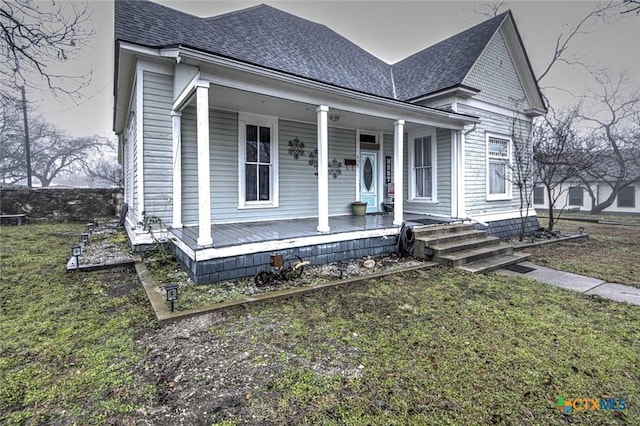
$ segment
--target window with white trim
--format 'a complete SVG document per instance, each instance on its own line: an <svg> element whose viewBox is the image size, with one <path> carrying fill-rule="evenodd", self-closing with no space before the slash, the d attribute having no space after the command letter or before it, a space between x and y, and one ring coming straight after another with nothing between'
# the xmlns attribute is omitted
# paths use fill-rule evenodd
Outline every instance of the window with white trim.
<svg viewBox="0 0 640 426"><path fill-rule="evenodd" d="M409 192L411 200L420 201L436 201L436 142L435 131L431 131L427 133L413 135L409 138L410 142L409 152L410 162L410 185Z"/></svg>
<svg viewBox="0 0 640 426"><path fill-rule="evenodd" d="M508 138L487 134L487 200L505 200L511 198L511 186L509 183L509 168L511 157L511 140Z"/></svg>
<svg viewBox="0 0 640 426"><path fill-rule="evenodd" d="M242 113L239 118L239 207L243 208L254 207L276 207L278 203L278 178L277 119L273 117L255 116Z"/></svg>

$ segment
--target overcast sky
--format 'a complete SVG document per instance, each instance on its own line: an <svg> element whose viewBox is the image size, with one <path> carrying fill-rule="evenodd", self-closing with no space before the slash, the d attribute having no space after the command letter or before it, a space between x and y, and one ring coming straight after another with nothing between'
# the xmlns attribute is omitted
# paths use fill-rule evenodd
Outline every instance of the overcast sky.
<svg viewBox="0 0 640 426"><path fill-rule="evenodd" d="M156 0L160 3L198 16L212 16L264 3L296 15L325 25L359 45L374 55L389 63L394 63L411 54L487 19L473 11L482 7L482 2L462 1L231 1L192 1ZM113 81L113 0L89 0L93 11L90 24L95 31L95 37L77 58L65 65L75 72L93 70L92 84L83 91L88 97L77 106L69 100L62 103L37 92L29 93L28 97L50 122L76 136L96 134L112 135ZM529 1L520 0L507 2L513 13L535 73L541 73L553 52L556 37L580 21L598 3L589 1ZM595 25L588 34L581 34L572 45L572 52L583 57L585 62L610 69L616 72L625 70L633 86L640 87L640 16L627 14L615 23L607 25ZM560 66L544 80L542 86L559 86L581 94L589 84L589 79L583 71ZM556 90L549 89L544 91L554 105L570 103L572 98Z"/></svg>

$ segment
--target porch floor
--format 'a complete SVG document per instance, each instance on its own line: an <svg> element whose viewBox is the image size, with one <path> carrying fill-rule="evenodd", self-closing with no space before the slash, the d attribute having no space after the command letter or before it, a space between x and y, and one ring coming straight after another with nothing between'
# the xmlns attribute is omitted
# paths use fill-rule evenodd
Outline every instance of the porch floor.
<svg viewBox="0 0 640 426"><path fill-rule="evenodd" d="M363 216L335 216L329 218L330 233L320 235L317 231L318 218L280 220L272 221L250 222L211 225L213 245L202 247L197 244L199 226L193 226L171 229L171 233L193 250L201 250L207 248L220 248L246 244L283 240L321 235L328 235L349 232L385 229L394 227L392 215L370 214ZM406 223L416 225L447 223L447 220L435 220L431 217L416 214L407 213L403 216Z"/></svg>

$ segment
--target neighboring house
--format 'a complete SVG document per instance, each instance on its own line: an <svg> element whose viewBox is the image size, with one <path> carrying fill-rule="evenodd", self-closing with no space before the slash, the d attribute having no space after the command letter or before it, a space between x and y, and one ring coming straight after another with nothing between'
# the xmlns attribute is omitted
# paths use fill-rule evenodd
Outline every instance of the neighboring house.
<svg viewBox="0 0 640 426"><path fill-rule="evenodd" d="M568 182L557 188L554 192L554 197L560 193L560 195L555 205L554 209L576 212L590 212L592 207L592 199L589 193L582 183L578 182ZM618 214L640 214L640 184L625 186L619 191L613 204L602 211L603 214L611 213ZM545 186L537 186L534 190L534 207L541 210L548 209L549 205L549 200ZM612 191L610 186L602 182L590 184L592 192L596 195L595 203L597 204L610 196Z"/></svg>
<svg viewBox="0 0 640 426"><path fill-rule="evenodd" d="M197 284L248 275L268 266L269 254L279 252L322 263L395 251L400 225L407 220L419 223L471 220L488 225L490 231L505 236L520 220L518 193L511 182L509 165L513 158L515 125L524 145L528 145L532 118L545 113L545 106L512 15L509 11L438 43L394 64L387 64L325 26L264 5L209 18L196 17L152 2L115 0L115 96L114 129L117 134L125 177L125 200L128 204L126 227L134 247L151 243L140 224L144 213L161 218L174 238L177 256ZM352 217L350 204L357 199L368 202L367 217ZM382 202L395 201L392 215L383 215ZM535 215L529 226L537 226Z"/></svg>

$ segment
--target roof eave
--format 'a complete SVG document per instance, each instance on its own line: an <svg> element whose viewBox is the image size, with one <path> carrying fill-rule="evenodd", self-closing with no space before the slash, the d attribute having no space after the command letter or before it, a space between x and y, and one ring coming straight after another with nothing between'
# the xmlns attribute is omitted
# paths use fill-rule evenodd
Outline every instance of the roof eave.
<svg viewBox="0 0 640 426"><path fill-rule="evenodd" d="M428 113L441 119L457 121L464 124L474 124L480 121L478 117L463 114L455 113L437 108L418 105L406 101L394 99L355 90L277 70L212 53L186 46L180 46L177 54L180 58L189 59L215 65L220 65L285 82L303 86L309 88L347 97L351 99L398 108L413 112Z"/></svg>

